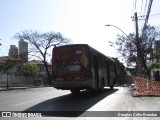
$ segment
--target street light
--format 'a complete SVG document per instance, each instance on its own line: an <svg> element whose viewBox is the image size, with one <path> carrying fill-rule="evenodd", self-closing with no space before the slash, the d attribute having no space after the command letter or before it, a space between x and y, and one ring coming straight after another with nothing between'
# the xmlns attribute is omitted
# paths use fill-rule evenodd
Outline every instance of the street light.
<svg viewBox="0 0 160 120"><path fill-rule="evenodd" d="M128 35L122 30L118 27L114 25L113 25L108 24L104 26L111 26L115 27L125 34L127 37L128 39Z"/></svg>
<svg viewBox="0 0 160 120"><path fill-rule="evenodd" d="M137 34L136 32L136 37L137 45L136 43L137 49L137 62L138 74L141 75L142 71L142 66L140 54L140 42L138 37L138 33L136 30ZM115 27L125 34L129 40L129 38L128 35L122 30L118 27L114 25L113 25L108 24L104 26L111 26ZM136 28L137 28L137 27L136 26Z"/></svg>

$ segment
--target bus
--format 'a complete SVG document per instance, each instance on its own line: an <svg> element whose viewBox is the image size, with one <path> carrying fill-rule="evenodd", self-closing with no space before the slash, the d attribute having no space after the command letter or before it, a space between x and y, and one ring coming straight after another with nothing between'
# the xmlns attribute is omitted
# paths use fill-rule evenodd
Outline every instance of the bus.
<svg viewBox="0 0 160 120"><path fill-rule="evenodd" d="M77 93L84 89L89 90L98 90L102 92L104 91L104 87L110 87L112 90L116 81L116 65L114 61L110 58L99 52L87 44L73 44L71 45L66 45L58 47L54 47L53 49L52 56L52 74L53 80L52 84L56 89L69 90L73 93Z"/></svg>

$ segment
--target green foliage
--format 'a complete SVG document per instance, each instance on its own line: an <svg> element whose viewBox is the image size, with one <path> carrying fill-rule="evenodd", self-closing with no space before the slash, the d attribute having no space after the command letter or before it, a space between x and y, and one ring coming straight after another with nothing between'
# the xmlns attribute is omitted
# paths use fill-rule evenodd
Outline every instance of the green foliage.
<svg viewBox="0 0 160 120"><path fill-rule="evenodd" d="M126 67L122 64L124 63L122 63L117 59L119 58L112 58L116 63L116 70L117 76L125 77L127 74L125 68Z"/></svg>
<svg viewBox="0 0 160 120"><path fill-rule="evenodd" d="M3 64L0 64L0 72L3 70L4 66Z"/></svg>
<svg viewBox="0 0 160 120"><path fill-rule="evenodd" d="M119 86L120 85L127 83L126 77L127 73L126 74L125 65L124 67L123 63L122 63L117 59L119 58L112 58L116 63L116 82Z"/></svg>
<svg viewBox="0 0 160 120"><path fill-rule="evenodd" d="M136 69L134 68L126 68L126 70L127 70L134 76L136 76Z"/></svg>
<svg viewBox="0 0 160 120"><path fill-rule="evenodd" d="M21 65L18 69L18 71L22 73L23 75L27 77L32 76L37 76L38 74L38 70L37 65L31 64L25 64Z"/></svg>
<svg viewBox="0 0 160 120"><path fill-rule="evenodd" d="M4 72L4 73L8 72L8 70L13 68L14 64L9 62L2 64L0 64L0 71Z"/></svg>
<svg viewBox="0 0 160 120"><path fill-rule="evenodd" d="M160 68L160 63L156 63L158 64L155 64L151 67L158 69Z"/></svg>
<svg viewBox="0 0 160 120"><path fill-rule="evenodd" d="M29 43L30 50L29 53L31 56L36 57L42 61L43 61L46 71L47 75L48 75L49 83L51 86L52 78L48 69L47 60L48 59L50 59L52 55L50 54L49 54L52 48L53 50L53 47L68 44L70 43L70 40L66 38L63 37L61 33L57 32L59 33L51 32L42 33L35 31L28 31L26 30L16 34L15 37L15 38L19 40L19 39L23 39Z"/></svg>
<svg viewBox="0 0 160 120"><path fill-rule="evenodd" d="M0 42L0 47L2 45ZM0 38L0 40L1 40L1 39Z"/></svg>
<svg viewBox="0 0 160 120"><path fill-rule="evenodd" d="M0 42L0 47L2 45ZM0 38L0 40L1 40L1 39ZM0 50L1 50L1 49L0 48Z"/></svg>
<svg viewBox="0 0 160 120"><path fill-rule="evenodd" d="M147 65L148 60L159 59L160 57L159 55L155 54L153 54L153 49L155 41L160 37L160 30L157 28L153 26L148 25L147 27L141 36L138 40L134 39L136 38L135 33L131 33L127 36L121 35L117 35L117 39L115 44L114 47L116 44L116 48L119 53L128 66L130 66L135 67L132 65L136 65L137 59L137 51L138 51L140 55L140 59L139 57L142 67L143 65L143 73L146 73L144 74L148 76L146 77L150 77L150 71ZM139 41L140 45L138 43ZM136 69L138 69L137 67Z"/></svg>
<svg viewBox="0 0 160 120"><path fill-rule="evenodd" d="M32 77L33 82L34 86L36 86L35 77L36 76L38 76L38 70L37 65L33 64L21 64L23 65L19 66L17 70L18 72L23 74L23 76L28 77Z"/></svg>

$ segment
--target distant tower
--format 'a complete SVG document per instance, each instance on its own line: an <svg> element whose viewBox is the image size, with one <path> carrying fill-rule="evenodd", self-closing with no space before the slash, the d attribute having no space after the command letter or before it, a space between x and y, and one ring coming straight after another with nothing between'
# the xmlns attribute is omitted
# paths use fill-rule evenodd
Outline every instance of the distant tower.
<svg viewBox="0 0 160 120"><path fill-rule="evenodd" d="M18 48L14 45L10 45L9 53L9 57L18 58Z"/></svg>
<svg viewBox="0 0 160 120"><path fill-rule="evenodd" d="M29 61L28 60L28 43L26 42L22 39L20 39L19 44L19 59L25 62Z"/></svg>

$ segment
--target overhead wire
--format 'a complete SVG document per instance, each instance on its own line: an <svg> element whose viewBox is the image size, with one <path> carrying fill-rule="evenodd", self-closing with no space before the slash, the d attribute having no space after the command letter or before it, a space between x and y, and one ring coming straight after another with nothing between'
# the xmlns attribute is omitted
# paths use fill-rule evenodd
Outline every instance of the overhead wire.
<svg viewBox="0 0 160 120"><path fill-rule="evenodd" d="M160 17L160 13L158 13L150 15L149 19L156 18L156 17Z"/></svg>
<svg viewBox="0 0 160 120"><path fill-rule="evenodd" d="M140 29L142 35L147 25L149 19L151 19L155 18L160 17L160 13L158 11L156 14L152 14L151 12L151 8L152 6L153 0L142 0L139 6L138 3L140 1L134 0L133 1L132 16L131 18L134 20L134 14L139 8L140 12L137 14L139 14L138 19L139 31Z"/></svg>
<svg viewBox="0 0 160 120"><path fill-rule="evenodd" d="M133 17L130 18L133 18L134 21L134 12L135 13L139 8L140 10L141 11L137 14L139 14L138 19L139 17L138 21L139 27L142 31L143 34L143 31L145 28L148 22L148 19L151 18L152 19L153 18L160 17L160 13L158 13L150 15L151 9L152 4L153 0L142 0L141 3L141 7L140 5L138 9L137 7L139 6L137 6L138 2L137 0L133 0L133 5L132 12L131 16L133 16Z"/></svg>
<svg viewBox="0 0 160 120"><path fill-rule="evenodd" d="M148 22L149 16L151 11L151 7L153 2L153 0L150 0L148 4L147 14L145 20L145 21L142 32L143 34L143 32L146 28L146 26Z"/></svg>
<svg viewBox="0 0 160 120"><path fill-rule="evenodd" d="M137 1L138 0L133 0L133 6L131 16L133 23L134 28L133 26L134 30L135 29L135 25L134 21L135 19L134 15L136 11Z"/></svg>
<svg viewBox="0 0 160 120"><path fill-rule="evenodd" d="M136 5L137 7L136 3L137 5L137 0L133 0L133 6L131 16L134 16L135 10L136 12Z"/></svg>
<svg viewBox="0 0 160 120"><path fill-rule="evenodd" d="M143 0L142 0L141 9L140 15L142 15L142 11L143 5Z"/></svg>
<svg viewBox="0 0 160 120"><path fill-rule="evenodd" d="M142 29L143 24L142 26L143 22L142 20L144 20L143 17L144 17L144 13L142 13L146 10L143 11L143 9L147 9L146 8L147 3L146 5L147 1L146 3L147 0L146 1L142 0L140 10L139 16L137 17L139 17L138 20L138 24L140 29ZM145 2L145 6L144 4Z"/></svg>
<svg viewBox="0 0 160 120"><path fill-rule="evenodd" d="M137 1L137 0L135 0L135 9L136 11Z"/></svg>
<svg viewBox="0 0 160 120"><path fill-rule="evenodd" d="M145 6L143 14L144 16L146 11L148 0L146 0Z"/></svg>

